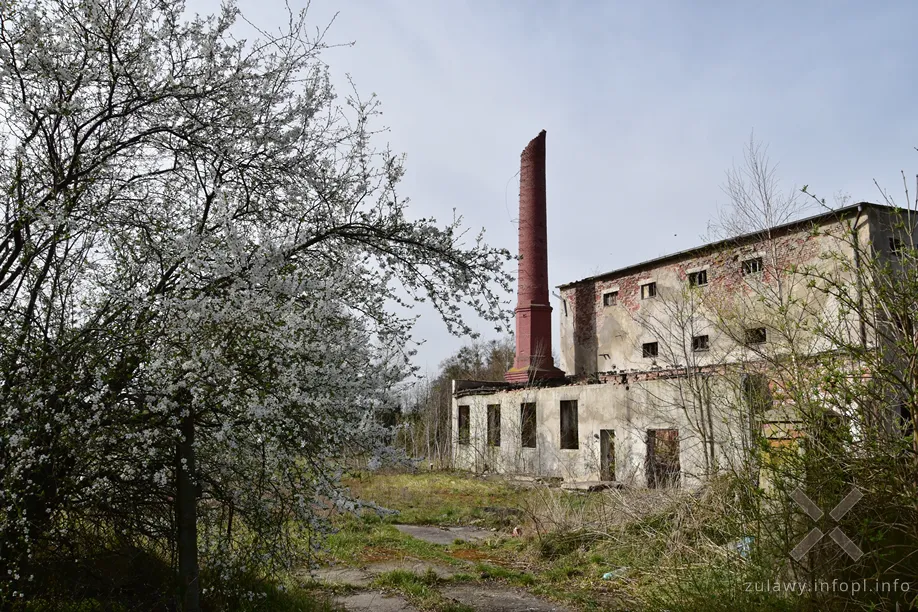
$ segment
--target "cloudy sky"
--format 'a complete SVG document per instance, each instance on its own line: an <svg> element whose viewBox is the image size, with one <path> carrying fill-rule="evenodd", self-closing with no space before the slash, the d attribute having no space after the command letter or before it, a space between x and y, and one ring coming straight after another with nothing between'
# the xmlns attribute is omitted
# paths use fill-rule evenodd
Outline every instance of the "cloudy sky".
<svg viewBox="0 0 918 612"><path fill-rule="evenodd" d="M548 132L549 275L552 286L699 244L716 207L724 205L724 171L740 158L751 133L766 145L786 188L804 185L831 201L840 191L856 201L880 199L874 179L900 197L903 170L913 184L918 166L918 115L915 110L918 2L649 2L396 0L313 0L309 11L317 26L325 26L337 12L327 41L356 44L328 51L325 58L339 84L349 72L361 93L376 92L383 104L388 143L407 154L407 174L401 193L411 198L414 214L448 219L455 208L472 228L486 227L490 242L515 251L519 153L542 128ZM418 366L430 372L460 344L429 311L420 310ZM287 18L281 0L239 0L245 17L263 28L280 27ZM189 9L209 13L219 5L214 0L190 0ZM486 338L496 336L488 324L475 324Z"/></svg>

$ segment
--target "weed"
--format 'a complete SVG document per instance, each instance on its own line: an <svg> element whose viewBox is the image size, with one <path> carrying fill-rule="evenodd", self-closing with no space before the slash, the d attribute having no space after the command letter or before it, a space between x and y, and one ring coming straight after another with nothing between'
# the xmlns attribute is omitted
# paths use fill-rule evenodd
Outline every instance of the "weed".
<svg viewBox="0 0 918 612"><path fill-rule="evenodd" d="M372 586L379 588L393 590L400 593L419 607L440 612L473 612L472 608L459 603L447 600L433 587L443 582L432 569L428 569L425 573L420 575L406 570L395 570L381 574L374 579Z"/></svg>
<svg viewBox="0 0 918 612"><path fill-rule="evenodd" d="M442 471L413 474L377 474L372 477L353 477L345 482L359 498L372 501L384 507L398 511L397 514L379 519L389 523L396 522L427 525L447 525L472 524L490 527L506 527L520 520L518 507L522 498L528 494L528 490L510 486L503 482L483 479L461 472Z"/></svg>
<svg viewBox="0 0 918 612"><path fill-rule="evenodd" d="M482 579L492 579L503 580L523 586L530 586L536 582L535 577L526 572L522 572L495 565L484 563L477 563L476 568Z"/></svg>

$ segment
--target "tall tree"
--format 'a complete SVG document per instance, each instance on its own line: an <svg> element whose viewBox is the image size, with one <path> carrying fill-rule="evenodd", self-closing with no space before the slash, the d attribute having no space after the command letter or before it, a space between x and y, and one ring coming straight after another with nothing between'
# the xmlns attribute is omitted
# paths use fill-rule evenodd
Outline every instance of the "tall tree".
<svg viewBox="0 0 918 612"><path fill-rule="evenodd" d="M500 297L511 281L503 267L510 254L465 233L459 217L442 226L433 219L411 219L395 188L403 174L403 158L373 147L378 102L352 94L340 106L321 57L324 35L311 36L305 13L291 14L287 28L249 42L233 36L240 12L230 3L219 15L186 20L180 0L13 0L0 9L0 178L4 218L0 247L0 533L0 593L27 594L36 559L86 525L103 523L115 533L177 551L181 609L199 609L199 551L212 563L294 563L298 530L313 530L317 499L338 499L329 465L345 448L357 444L379 451L372 412L390 403L389 389L405 375L412 319L394 314L387 304L428 299L455 333L470 332L461 315L462 304L496 325L506 321Z"/></svg>

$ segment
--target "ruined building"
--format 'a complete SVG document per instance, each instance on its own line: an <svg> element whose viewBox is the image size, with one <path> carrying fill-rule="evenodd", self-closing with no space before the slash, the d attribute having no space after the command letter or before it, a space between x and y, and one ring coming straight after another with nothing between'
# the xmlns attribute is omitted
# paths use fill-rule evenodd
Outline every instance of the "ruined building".
<svg viewBox="0 0 918 612"><path fill-rule="evenodd" d="M516 360L504 383L456 380L453 384L452 447L456 468L559 477L572 481L609 480L640 486L693 485L720 466L729 464L749 441L748 407L758 409L756 426L785 432L794 420L771 404L769 382L758 373L755 364L764 351L779 350L780 339L766 321L757 318L757 297L777 289L829 312L835 307L826 296L813 294L811 287L774 272L804 265L837 266L838 256L855 258L848 239L855 231L858 243L872 249L894 250L897 244L886 229L889 208L863 202L767 230L675 253L559 286L560 363L553 362L547 259L545 166L546 136L544 131L529 143L521 155L518 300L516 308ZM865 331L839 314L854 335Z"/></svg>

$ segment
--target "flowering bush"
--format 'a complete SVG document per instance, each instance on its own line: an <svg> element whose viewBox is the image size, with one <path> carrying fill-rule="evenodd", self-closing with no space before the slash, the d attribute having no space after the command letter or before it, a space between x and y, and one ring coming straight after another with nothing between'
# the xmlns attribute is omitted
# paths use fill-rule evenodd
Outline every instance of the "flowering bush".
<svg viewBox="0 0 918 612"><path fill-rule="evenodd" d="M353 94L339 105L321 59L324 38L307 36L306 14L291 14L288 29L251 42L235 38L238 11L229 5L217 16L187 20L178 0L12 0L0 9L0 178L4 214L0 258L0 598L29 595L31 577L42 556L63 552L77 532L102 525L115 536L156 548L175 561L185 610L197 607L199 549L212 569L228 560L269 570L298 562L319 529L318 505L349 506L336 485L334 462L348 452L385 453L377 412L392 407L391 389L409 373L411 317L396 314L392 307L427 299L452 331L468 333L462 306L499 325L506 317L500 297L510 280L503 267L510 254L465 233L458 218L442 226L433 219L411 220L395 189L403 173L403 158L371 146L379 102Z"/></svg>

